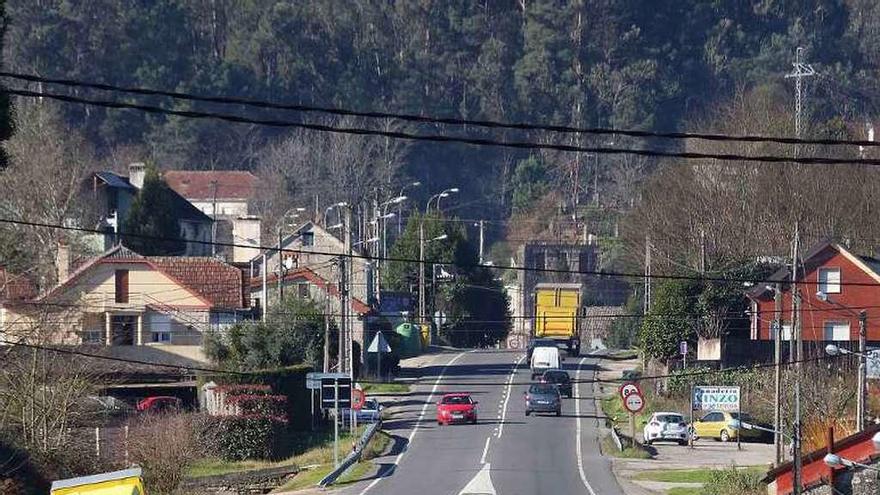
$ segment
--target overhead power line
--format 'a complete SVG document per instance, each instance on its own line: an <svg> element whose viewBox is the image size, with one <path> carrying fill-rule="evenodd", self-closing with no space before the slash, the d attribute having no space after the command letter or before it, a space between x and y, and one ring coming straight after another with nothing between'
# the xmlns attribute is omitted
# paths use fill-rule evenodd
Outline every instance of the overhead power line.
<svg viewBox="0 0 880 495"><path fill-rule="evenodd" d="M195 244L228 247L240 247L264 250L270 253L275 252L328 256L371 261L436 264L453 266L461 268L482 268L499 270L528 271L543 273L555 273L641 279L646 278L645 273L612 271L557 269L481 263L462 263L440 260L422 260L407 258L372 256L361 254L286 248L280 249L276 246L258 246L216 241L190 240L177 237L169 237L119 232L113 234L122 237L132 237L150 240L179 242ZM687 280L711 282L723 282L756 284L761 283L774 283L778 280L767 279L708 276L700 276L652 273L647 278L665 280ZM93 234L108 235L108 232L82 227L5 218L0 218L0 223L32 227L84 232ZM869 287L880 286L880 282L850 282L840 281L840 286L864 286Z"/></svg>
<svg viewBox="0 0 880 495"><path fill-rule="evenodd" d="M154 114L169 115L187 118L213 119L236 123L241 123L283 128L294 128L341 134L383 137L402 140L462 144L530 150L551 150L578 153L591 153L607 155L630 155L659 158L706 159L725 161L744 161L766 163L796 163L808 165L855 165L880 166L880 159L859 158L811 157L803 157L768 155L746 155L722 153L677 152L628 148L590 147L560 144L540 143L524 141L509 141L438 134L419 134L406 132L339 126L271 119L248 118L237 115L211 112L173 110L156 106L86 98L46 92L38 92L18 89L2 88L2 93L32 98L47 98L65 102L108 108L136 110Z"/></svg>
<svg viewBox="0 0 880 495"><path fill-rule="evenodd" d="M4 71L0 71L0 77L4 77L24 81L100 90L149 96L160 96L189 101L250 106L259 108L380 119L393 119L417 123L483 127L485 128L551 132L571 134L586 134L608 136L624 136L638 138L681 139L695 139L708 141L813 145L839 145L873 147L880 146L880 142L855 140L823 139L802 139L773 136L751 135L731 135L712 133L674 132L661 132L593 127L582 127L487 120L429 116L403 113L363 111L343 108L272 102L247 98L223 96L211 96L138 87L131 87L62 78L49 78L36 75Z"/></svg>

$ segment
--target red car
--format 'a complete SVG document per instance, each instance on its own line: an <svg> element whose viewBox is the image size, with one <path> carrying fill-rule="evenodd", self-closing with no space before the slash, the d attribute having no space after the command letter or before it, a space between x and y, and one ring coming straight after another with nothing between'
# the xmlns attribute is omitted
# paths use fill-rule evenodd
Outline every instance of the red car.
<svg viewBox="0 0 880 495"><path fill-rule="evenodd" d="M465 393L454 393L444 395L437 404L437 413L436 417L438 425L450 424L456 422L468 422L472 424L477 424L477 413L476 406L478 402L473 400L469 394Z"/></svg>
<svg viewBox="0 0 880 495"><path fill-rule="evenodd" d="M180 398L169 396L155 396L145 398L137 403L137 409L139 412L148 413L176 412L182 408L182 402Z"/></svg>

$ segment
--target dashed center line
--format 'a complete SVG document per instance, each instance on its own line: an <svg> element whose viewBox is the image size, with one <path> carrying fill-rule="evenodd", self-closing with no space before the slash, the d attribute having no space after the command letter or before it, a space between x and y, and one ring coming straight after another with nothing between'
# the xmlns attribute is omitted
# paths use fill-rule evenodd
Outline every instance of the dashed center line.
<svg viewBox="0 0 880 495"><path fill-rule="evenodd" d="M501 407L501 412L500 423L497 432L496 437L500 439L503 434L504 426L506 418L507 406L511 395L512 383L515 377L518 366L527 356L523 355L514 363L514 366L509 376L508 382L507 382L504 394L504 401Z"/></svg>

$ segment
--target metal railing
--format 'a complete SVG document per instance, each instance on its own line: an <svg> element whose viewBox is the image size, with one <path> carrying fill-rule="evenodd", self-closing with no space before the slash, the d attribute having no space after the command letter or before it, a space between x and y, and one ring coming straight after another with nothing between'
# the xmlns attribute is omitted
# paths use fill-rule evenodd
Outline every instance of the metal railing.
<svg viewBox="0 0 880 495"><path fill-rule="evenodd" d="M364 450L372 438L381 427L381 423L377 422L368 426L350 454L342 461L338 467L328 474L318 482L317 486L322 487L326 487L332 484L341 476L352 467L361 459Z"/></svg>

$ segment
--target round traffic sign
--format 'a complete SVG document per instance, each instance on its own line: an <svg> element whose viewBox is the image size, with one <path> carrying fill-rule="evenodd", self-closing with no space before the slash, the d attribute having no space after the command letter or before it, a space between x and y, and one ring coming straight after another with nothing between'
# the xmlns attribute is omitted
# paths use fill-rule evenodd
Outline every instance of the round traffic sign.
<svg viewBox="0 0 880 495"><path fill-rule="evenodd" d="M644 406L644 400L641 394L637 393L632 393L624 398L624 405L627 410L631 413L635 414L642 410Z"/></svg>
<svg viewBox="0 0 880 495"><path fill-rule="evenodd" d="M363 406L365 402L366 397L363 391L359 389L352 389L351 395L352 407L355 410L360 410Z"/></svg>
<svg viewBox="0 0 880 495"><path fill-rule="evenodd" d="M622 385L619 389L619 393L622 399L624 399L633 393L641 395L641 392L638 386L634 383L626 383Z"/></svg>

